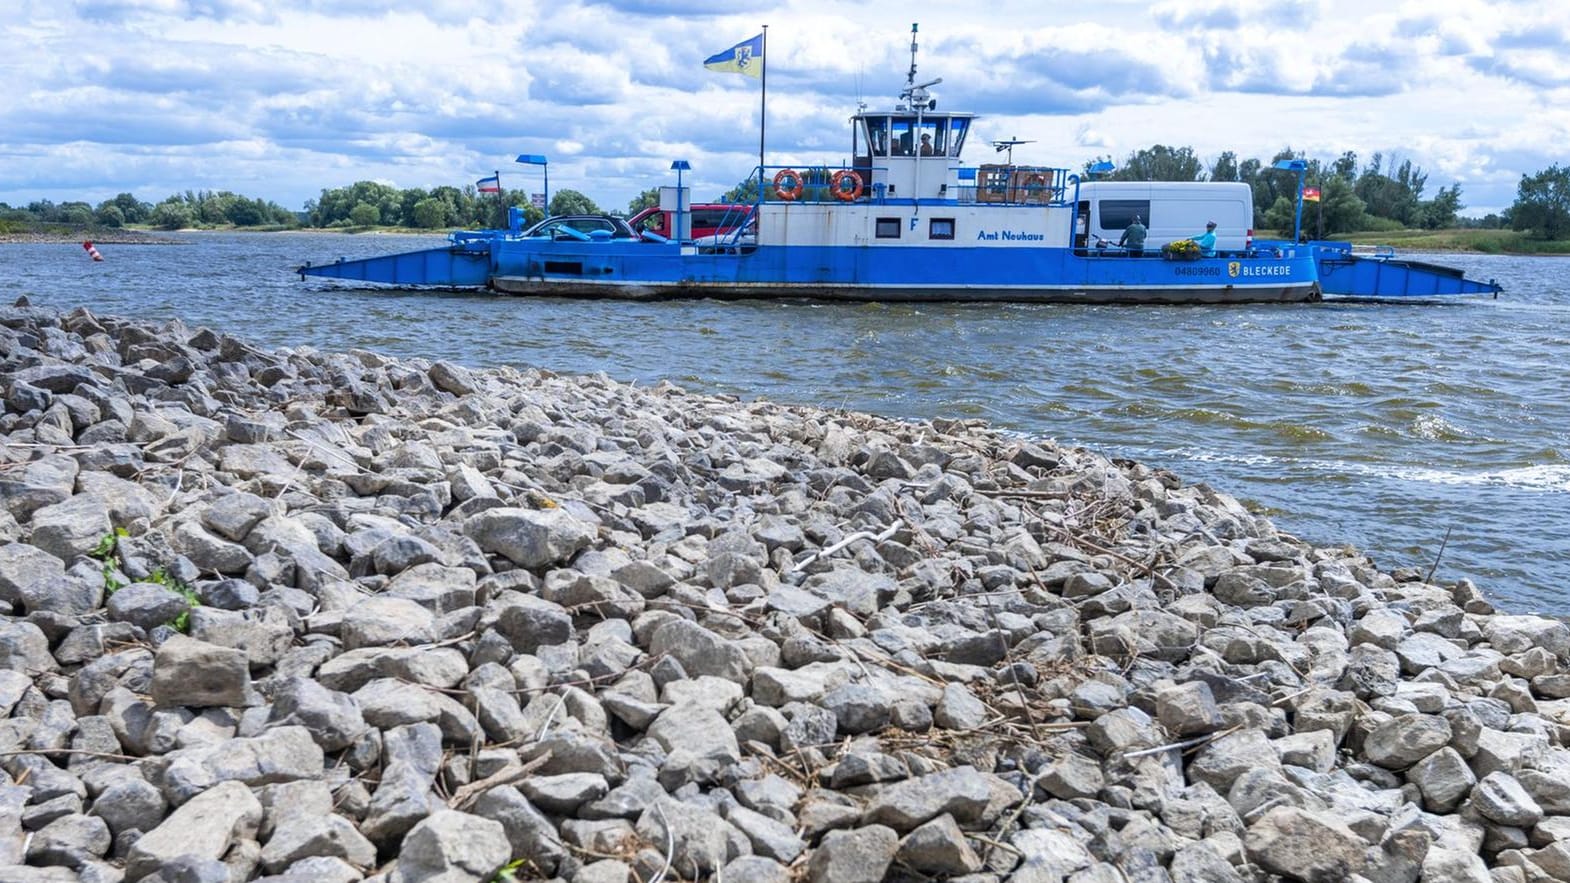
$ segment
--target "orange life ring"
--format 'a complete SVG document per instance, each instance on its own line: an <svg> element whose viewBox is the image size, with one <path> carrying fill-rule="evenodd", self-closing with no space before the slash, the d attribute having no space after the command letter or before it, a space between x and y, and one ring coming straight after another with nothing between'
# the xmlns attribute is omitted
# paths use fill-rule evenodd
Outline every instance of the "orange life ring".
<svg viewBox="0 0 1570 883"><path fill-rule="evenodd" d="M846 202L853 202L863 193L863 182L860 175L855 170L842 169L833 174L830 181L830 188L835 197ZM848 180L851 184L850 190L845 189L844 184Z"/></svg>
<svg viewBox="0 0 1570 883"><path fill-rule="evenodd" d="M802 178L794 169L783 169L774 176L773 183L780 200L793 201L800 197L805 187ZM787 186L781 183L788 180L791 184Z"/></svg>

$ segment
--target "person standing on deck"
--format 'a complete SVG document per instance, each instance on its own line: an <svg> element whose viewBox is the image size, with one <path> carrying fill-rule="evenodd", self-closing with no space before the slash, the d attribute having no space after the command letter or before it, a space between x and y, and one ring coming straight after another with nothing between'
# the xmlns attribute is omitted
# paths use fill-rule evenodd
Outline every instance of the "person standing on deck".
<svg viewBox="0 0 1570 883"><path fill-rule="evenodd" d="M1147 235L1147 228L1142 224L1139 216L1135 215L1132 222L1124 231L1117 244L1126 249L1126 253L1132 257L1142 257L1144 246Z"/></svg>
<svg viewBox="0 0 1570 883"><path fill-rule="evenodd" d="M1200 246L1201 257L1215 257L1216 236L1215 231L1217 225L1215 221L1208 221L1204 233L1190 239Z"/></svg>

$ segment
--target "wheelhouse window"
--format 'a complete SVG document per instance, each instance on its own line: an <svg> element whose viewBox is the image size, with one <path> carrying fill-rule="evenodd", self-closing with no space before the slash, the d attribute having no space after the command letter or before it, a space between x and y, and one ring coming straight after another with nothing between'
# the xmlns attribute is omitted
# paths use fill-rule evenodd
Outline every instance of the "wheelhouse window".
<svg viewBox="0 0 1570 883"><path fill-rule="evenodd" d="M1119 200L1103 199L1098 204L1100 228L1104 231L1121 231L1129 226L1136 215L1148 226L1150 222L1150 200Z"/></svg>
<svg viewBox="0 0 1570 883"><path fill-rule="evenodd" d="M892 118L891 123L891 144L893 156L910 156L915 154L916 137L914 133L915 122L914 118Z"/></svg>
<svg viewBox="0 0 1570 883"><path fill-rule="evenodd" d="M942 118L936 119L923 119L918 127L920 133L917 150L919 155L926 156L946 156L947 130L946 120Z"/></svg>
<svg viewBox="0 0 1570 883"><path fill-rule="evenodd" d="M960 156L965 136L968 130L969 118L952 118L948 120L947 149L947 156L956 157Z"/></svg>
<svg viewBox="0 0 1570 883"><path fill-rule="evenodd" d="M929 221L929 239L936 240L953 240L955 236L954 218L934 218Z"/></svg>
<svg viewBox="0 0 1570 883"><path fill-rule="evenodd" d="M889 238L896 239L900 238L901 219L897 218L878 218L876 221L875 232L876 238Z"/></svg>
<svg viewBox="0 0 1570 883"><path fill-rule="evenodd" d="M869 147L870 155L875 156L889 156L889 122L887 117L865 117L863 121L865 139Z"/></svg>

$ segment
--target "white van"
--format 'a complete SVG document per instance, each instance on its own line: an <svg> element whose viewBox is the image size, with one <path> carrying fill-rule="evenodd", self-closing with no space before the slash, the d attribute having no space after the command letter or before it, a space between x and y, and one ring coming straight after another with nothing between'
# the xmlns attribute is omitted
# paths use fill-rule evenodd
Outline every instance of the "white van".
<svg viewBox="0 0 1570 883"><path fill-rule="evenodd" d="M1253 198L1248 184L1233 182L1157 182L1086 182L1079 187L1079 216L1088 217L1089 243L1099 238L1115 244L1137 214L1147 228L1146 251L1157 251L1166 243L1204 234L1207 221L1216 221L1217 252L1242 251L1252 246L1253 228Z"/></svg>

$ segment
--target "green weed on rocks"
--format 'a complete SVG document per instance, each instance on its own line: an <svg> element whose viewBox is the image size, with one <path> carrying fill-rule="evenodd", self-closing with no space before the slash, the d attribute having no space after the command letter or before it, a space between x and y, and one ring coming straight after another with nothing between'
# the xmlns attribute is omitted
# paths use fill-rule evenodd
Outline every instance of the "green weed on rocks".
<svg viewBox="0 0 1570 883"><path fill-rule="evenodd" d="M101 538L89 555L101 561L106 597L126 585L121 579L116 556L120 540L130 536L124 528L116 528ZM165 623L183 634L188 632L190 611L201 604L194 588L170 574L161 566L153 569L141 582L155 583L179 594L186 600L186 609Z"/></svg>

